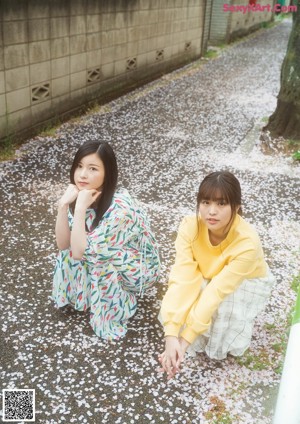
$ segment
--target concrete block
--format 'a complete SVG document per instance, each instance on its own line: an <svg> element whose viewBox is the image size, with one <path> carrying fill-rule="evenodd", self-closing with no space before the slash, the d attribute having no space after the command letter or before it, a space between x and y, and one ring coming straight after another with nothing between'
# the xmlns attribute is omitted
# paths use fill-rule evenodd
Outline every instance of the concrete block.
<svg viewBox="0 0 300 424"><path fill-rule="evenodd" d="M82 16L84 15L80 16L72 16L70 19L70 35L76 35L85 34L86 32L86 16Z"/></svg>
<svg viewBox="0 0 300 424"><path fill-rule="evenodd" d="M166 21L166 13L164 9L160 9L159 11L158 18L158 22L160 22L161 23Z"/></svg>
<svg viewBox="0 0 300 424"><path fill-rule="evenodd" d="M68 75L70 71L70 61L69 56L61 58L52 60L51 62L51 66L52 78L57 78L66 75Z"/></svg>
<svg viewBox="0 0 300 424"><path fill-rule="evenodd" d="M148 55L147 53L143 53L145 54L138 55L137 59L139 67L142 67L147 65L148 63Z"/></svg>
<svg viewBox="0 0 300 424"><path fill-rule="evenodd" d="M165 60L167 60L171 58L172 54L172 47L170 46L168 46L164 48L164 56Z"/></svg>
<svg viewBox="0 0 300 424"><path fill-rule="evenodd" d="M166 38L165 36L161 36L156 38L156 48L159 49L164 49L167 44L166 43Z"/></svg>
<svg viewBox="0 0 300 424"><path fill-rule="evenodd" d="M101 30L102 24L102 19L101 15L97 14L95 15L87 15L86 18L86 32L89 33L98 32Z"/></svg>
<svg viewBox="0 0 300 424"><path fill-rule="evenodd" d="M77 35L75 36L71 36L70 39L70 54L72 55L84 52L86 51L86 36L84 35Z"/></svg>
<svg viewBox="0 0 300 424"><path fill-rule="evenodd" d="M66 56L70 54L70 41L69 37L64 37L66 38L59 38L51 40L51 57L52 59Z"/></svg>
<svg viewBox="0 0 300 424"><path fill-rule="evenodd" d="M122 44L115 46L115 51L114 56L116 61L117 60L126 59L128 57L127 52L127 44L125 43L123 44Z"/></svg>
<svg viewBox="0 0 300 424"><path fill-rule="evenodd" d="M0 94L4 93L5 91L5 75L4 71L0 71Z"/></svg>
<svg viewBox="0 0 300 424"><path fill-rule="evenodd" d="M0 48L0 70L3 70L4 68L4 50L1 46Z"/></svg>
<svg viewBox="0 0 300 424"><path fill-rule="evenodd" d="M113 62L116 60L115 49L114 47L107 47L102 49L102 64L105 64Z"/></svg>
<svg viewBox="0 0 300 424"><path fill-rule="evenodd" d="M70 2L74 1L72 0L51 0L50 5L50 16L53 17L58 17L69 16L70 14Z"/></svg>
<svg viewBox="0 0 300 424"><path fill-rule="evenodd" d="M87 7L87 3L91 2L88 0L71 0L70 7L70 14L71 16L76 15L86 15Z"/></svg>
<svg viewBox="0 0 300 424"><path fill-rule="evenodd" d="M149 23L150 12L148 11L140 11L139 14L138 20L138 24L142 26L150 24Z"/></svg>
<svg viewBox="0 0 300 424"><path fill-rule="evenodd" d="M153 23L149 25L149 35L150 37L154 37L158 35L158 28L159 24L157 23Z"/></svg>
<svg viewBox="0 0 300 424"><path fill-rule="evenodd" d="M28 34L27 21L23 20L24 21L3 22L3 39L4 45L20 44L25 43L28 41Z"/></svg>
<svg viewBox="0 0 300 424"><path fill-rule="evenodd" d="M73 73L81 71L86 69L86 53L82 53L78 54L70 56L70 72Z"/></svg>
<svg viewBox="0 0 300 424"><path fill-rule="evenodd" d="M6 114L6 98L5 94L1 94L0 97L0 116L5 116Z"/></svg>
<svg viewBox="0 0 300 424"><path fill-rule="evenodd" d="M104 48L112 46L115 44L115 31L113 30L109 31L103 31L101 34L102 37L101 42L101 47Z"/></svg>
<svg viewBox="0 0 300 424"><path fill-rule="evenodd" d="M87 52L86 57L87 69L96 67L101 65L101 49L97 49L99 50L95 50Z"/></svg>
<svg viewBox="0 0 300 424"><path fill-rule="evenodd" d="M8 69L23 66L28 64L29 62L29 51L28 44L17 44L19 45L6 46L4 49L4 57L5 69Z"/></svg>
<svg viewBox="0 0 300 424"><path fill-rule="evenodd" d="M77 73L71 74L70 78L71 86L71 92L86 87L87 83L87 74L86 70L82 71Z"/></svg>
<svg viewBox="0 0 300 424"><path fill-rule="evenodd" d="M119 60L121 61L116 61L115 64L114 71L114 75L117 76L126 72L126 61L124 60Z"/></svg>
<svg viewBox="0 0 300 424"><path fill-rule="evenodd" d="M8 0L10 1L5 1L1 2L3 21L7 21L24 20L27 16L27 2L18 0Z"/></svg>
<svg viewBox="0 0 300 424"><path fill-rule="evenodd" d="M122 44L127 42L127 30L125 29L117 29L119 30L114 30L115 35L114 36L116 46L118 44Z"/></svg>
<svg viewBox="0 0 300 424"><path fill-rule="evenodd" d="M50 40L47 40L43 41L33 42L29 44L29 57L30 63L35 63L49 60L50 58Z"/></svg>
<svg viewBox="0 0 300 424"><path fill-rule="evenodd" d="M13 113L10 113L7 117L7 131L9 134L13 134L31 126L32 120L31 109L32 108L28 107Z"/></svg>
<svg viewBox="0 0 300 424"><path fill-rule="evenodd" d="M140 40L139 39L139 28L137 27L129 27L127 31L127 38L128 42L132 42Z"/></svg>
<svg viewBox="0 0 300 424"><path fill-rule="evenodd" d="M62 17L58 18L51 18L50 21L50 34L51 38L54 38L65 37L69 35L69 18L67 17Z"/></svg>
<svg viewBox="0 0 300 424"><path fill-rule="evenodd" d="M139 55L143 53L148 52L148 39L143 39L145 40L139 40L138 43L138 53Z"/></svg>
<svg viewBox="0 0 300 424"><path fill-rule="evenodd" d="M28 17L31 18L48 18L50 14L50 2L42 2L39 0L31 0L29 1L28 2Z"/></svg>
<svg viewBox="0 0 300 424"><path fill-rule="evenodd" d="M101 69L102 73L104 79L108 79L113 77L114 75L114 63L109 63L105 65L102 65Z"/></svg>
<svg viewBox="0 0 300 424"><path fill-rule="evenodd" d="M128 21L127 16L128 15L123 12L117 12L115 15L115 28L123 28L127 27Z"/></svg>
<svg viewBox="0 0 300 424"><path fill-rule="evenodd" d="M70 92L70 76L68 75L66 76L54 79L51 81L52 91L52 98L64 95Z"/></svg>
<svg viewBox="0 0 300 424"><path fill-rule="evenodd" d="M153 10L151 7L151 10L149 14L148 23L157 23L159 22L158 17L159 13L158 10Z"/></svg>
<svg viewBox="0 0 300 424"><path fill-rule="evenodd" d="M49 39L50 35L50 23L49 19L30 19L28 22L28 38L29 42Z"/></svg>
<svg viewBox="0 0 300 424"><path fill-rule="evenodd" d="M111 30L116 28L115 21L115 14L113 13L105 13L101 14L101 28L103 31L107 30Z"/></svg>
<svg viewBox="0 0 300 424"><path fill-rule="evenodd" d="M156 51L149 51L147 54L147 64L150 65L155 63L156 61Z"/></svg>
<svg viewBox="0 0 300 424"><path fill-rule="evenodd" d="M148 25L144 26L140 26L138 27L139 29L139 40L145 39L149 38L150 30L150 26Z"/></svg>
<svg viewBox="0 0 300 424"><path fill-rule="evenodd" d="M6 137L8 133L7 122L7 116L1 116L0 119L0 138L4 138Z"/></svg>
<svg viewBox="0 0 300 424"><path fill-rule="evenodd" d="M103 83L101 82L97 83L95 83L88 86L87 87L87 91L86 91L88 99L90 100L95 99L101 95L101 90Z"/></svg>
<svg viewBox="0 0 300 424"><path fill-rule="evenodd" d="M177 56L181 50L181 45L175 44L172 47L172 56Z"/></svg>
<svg viewBox="0 0 300 424"><path fill-rule="evenodd" d="M5 72L6 92L14 91L19 89L25 87L29 86L29 66L23 66L25 67L21 67L8 70Z"/></svg>
<svg viewBox="0 0 300 424"><path fill-rule="evenodd" d="M70 110L72 107L70 100L70 93L63 95L52 99L52 107L56 112L56 114L65 112Z"/></svg>
<svg viewBox="0 0 300 424"><path fill-rule="evenodd" d="M7 112L10 113L30 106L30 91L29 87L28 87L7 93L6 97L7 101Z"/></svg>
<svg viewBox="0 0 300 424"><path fill-rule="evenodd" d="M103 6L103 2L101 2L98 0L88 0L87 2L86 9L86 13L92 15L99 14L103 12L104 10Z"/></svg>
<svg viewBox="0 0 300 424"><path fill-rule="evenodd" d="M158 47L158 41L157 37L152 37L154 38L149 38L148 41L148 51L156 50Z"/></svg>
<svg viewBox="0 0 300 424"><path fill-rule="evenodd" d="M72 104L73 107L80 106L85 101L86 97L86 88L83 88L70 93L72 94L71 95L70 97Z"/></svg>
<svg viewBox="0 0 300 424"><path fill-rule="evenodd" d="M128 57L137 56L138 52L138 42L131 42L133 43L128 43L127 46L127 55Z"/></svg>
<svg viewBox="0 0 300 424"><path fill-rule="evenodd" d="M51 79L51 64L50 60L45 62L39 63L31 65L30 66L30 84L33 85L38 83L47 81Z"/></svg>
<svg viewBox="0 0 300 424"><path fill-rule="evenodd" d="M56 115L56 112L54 108L53 110L52 104L52 100L48 100L43 102L33 105L32 105L31 109L32 117L32 123L42 122Z"/></svg>
<svg viewBox="0 0 300 424"><path fill-rule="evenodd" d="M86 45L86 50L88 51L92 50L101 49L102 45L101 41L102 39L102 35L99 31L99 33L87 34L86 39L87 44Z"/></svg>
<svg viewBox="0 0 300 424"><path fill-rule="evenodd" d="M150 6L150 4L149 0L139 0L139 9L142 10L149 10ZM152 0L151 2L151 10L152 8Z"/></svg>

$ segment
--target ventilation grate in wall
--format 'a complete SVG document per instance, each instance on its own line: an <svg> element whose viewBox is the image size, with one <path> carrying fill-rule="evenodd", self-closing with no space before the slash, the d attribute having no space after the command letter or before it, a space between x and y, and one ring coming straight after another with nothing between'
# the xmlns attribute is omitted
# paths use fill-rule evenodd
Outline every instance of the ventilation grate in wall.
<svg viewBox="0 0 300 424"><path fill-rule="evenodd" d="M126 70L133 70L137 68L137 59L135 56L134 58L128 59L127 58L126 65Z"/></svg>
<svg viewBox="0 0 300 424"><path fill-rule="evenodd" d="M50 97L50 83L45 83L45 84L37 86L32 88L31 93L31 99L33 103L40 101L45 100Z"/></svg>
<svg viewBox="0 0 300 424"><path fill-rule="evenodd" d="M93 68L95 69L88 70L87 73L87 83L92 83L97 82L101 80L102 76L100 68Z"/></svg>
<svg viewBox="0 0 300 424"><path fill-rule="evenodd" d="M192 42L190 41L188 42L186 42L185 45L184 50L186 51L190 51L192 46Z"/></svg>
<svg viewBox="0 0 300 424"><path fill-rule="evenodd" d="M156 53L156 61L160 61L164 60L164 49L160 49L162 50L157 50Z"/></svg>

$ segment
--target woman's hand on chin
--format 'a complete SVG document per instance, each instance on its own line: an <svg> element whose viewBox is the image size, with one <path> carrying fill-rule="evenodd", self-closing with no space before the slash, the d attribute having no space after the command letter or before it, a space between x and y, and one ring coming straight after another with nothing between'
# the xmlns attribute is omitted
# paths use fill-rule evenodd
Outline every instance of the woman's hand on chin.
<svg viewBox="0 0 300 424"><path fill-rule="evenodd" d="M67 189L59 201L59 205L62 206L67 206L74 202L78 196L79 191L75 184L69 184Z"/></svg>
<svg viewBox="0 0 300 424"><path fill-rule="evenodd" d="M101 194L101 191L99 191L95 189L84 189L80 191L79 191L76 204L76 209L86 209L94 203L98 198Z"/></svg>

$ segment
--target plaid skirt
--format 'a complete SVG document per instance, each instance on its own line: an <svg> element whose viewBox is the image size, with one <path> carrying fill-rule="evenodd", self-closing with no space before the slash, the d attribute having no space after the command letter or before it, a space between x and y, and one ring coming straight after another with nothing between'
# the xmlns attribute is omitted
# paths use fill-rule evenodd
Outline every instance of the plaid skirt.
<svg viewBox="0 0 300 424"><path fill-rule="evenodd" d="M213 316L210 328L196 339L189 347L187 351L191 356L195 356L197 352L204 352L212 359L220 360L226 358L227 354L237 356L241 356L246 351L250 344L253 330L253 326L255 318L264 308L270 296L272 288L275 282L275 278L269 271L267 276L262 278L256 278L243 281L236 291L229 295L223 300L218 309ZM208 281L204 281L202 289L208 284Z"/></svg>

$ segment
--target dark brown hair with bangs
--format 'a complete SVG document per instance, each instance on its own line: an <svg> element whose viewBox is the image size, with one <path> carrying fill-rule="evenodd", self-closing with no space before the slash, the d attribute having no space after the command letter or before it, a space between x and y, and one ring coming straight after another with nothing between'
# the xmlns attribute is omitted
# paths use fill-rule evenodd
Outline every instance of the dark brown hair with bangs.
<svg viewBox="0 0 300 424"><path fill-rule="evenodd" d="M241 203L241 189L240 184L238 180L231 172L227 171L219 171L217 172L213 172L206 176L201 183L199 189L197 196L197 207L196 211L197 215L197 221L199 215L200 205L201 201L206 200L213 200L213 201L222 199L231 206L232 213L229 225L229 229L237 213L242 216Z"/></svg>

